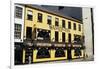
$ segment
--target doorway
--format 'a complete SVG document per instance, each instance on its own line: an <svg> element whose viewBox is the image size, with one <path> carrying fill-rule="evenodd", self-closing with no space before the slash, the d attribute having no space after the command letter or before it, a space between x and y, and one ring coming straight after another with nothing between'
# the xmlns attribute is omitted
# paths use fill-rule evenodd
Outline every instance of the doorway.
<svg viewBox="0 0 100 69"><path fill-rule="evenodd" d="M71 48L68 48L67 52L69 53L67 53L68 59L69 60L73 59L72 58L71 52Z"/></svg>

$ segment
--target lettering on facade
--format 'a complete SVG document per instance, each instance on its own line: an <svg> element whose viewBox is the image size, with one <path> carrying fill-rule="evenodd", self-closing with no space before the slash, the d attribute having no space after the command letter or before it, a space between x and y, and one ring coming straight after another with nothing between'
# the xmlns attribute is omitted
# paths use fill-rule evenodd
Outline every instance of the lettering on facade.
<svg viewBox="0 0 100 69"><path fill-rule="evenodd" d="M49 47L53 45L50 43L37 43L37 46L49 46ZM63 44L54 44L55 47L65 47L67 45Z"/></svg>
<svg viewBox="0 0 100 69"><path fill-rule="evenodd" d="M61 32L63 31L68 32L70 32L70 30L66 28L62 28L60 25L59 27L52 25L51 25L48 27L52 30L57 30Z"/></svg>
<svg viewBox="0 0 100 69"><path fill-rule="evenodd" d="M51 46L51 44L49 43L37 43L37 46Z"/></svg>
<svg viewBox="0 0 100 69"><path fill-rule="evenodd" d="M81 47L81 45L73 45L73 47Z"/></svg>
<svg viewBox="0 0 100 69"><path fill-rule="evenodd" d="M67 45L63 44L54 44L54 46L59 47L65 47Z"/></svg>

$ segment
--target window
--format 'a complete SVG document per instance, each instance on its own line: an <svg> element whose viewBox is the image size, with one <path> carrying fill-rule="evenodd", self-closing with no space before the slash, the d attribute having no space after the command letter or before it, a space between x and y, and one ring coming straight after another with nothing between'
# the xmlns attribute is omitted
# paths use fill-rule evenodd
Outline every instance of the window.
<svg viewBox="0 0 100 69"><path fill-rule="evenodd" d="M26 30L26 37L27 39L31 39L32 37L32 27L27 27Z"/></svg>
<svg viewBox="0 0 100 69"><path fill-rule="evenodd" d="M40 13L38 13L38 22L42 22L42 14Z"/></svg>
<svg viewBox="0 0 100 69"><path fill-rule="evenodd" d="M58 48L57 50L56 48L55 57L65 57L65 53L63 49L62 48Z"/></svg>
<svg viewBox="0 0 100 69"><path fill-rule="evenodd" d="M69 32L68 37L68 42L71 42L71 34Z"/></svg>
<svg viewBox="0 0 100 69"><path fill-rule="evenodd" d="M81 55L81 50L78 48L75 49L75 54L73 55L77 56L81 56L82 54Z"/></svg>
<svg viewBox="0 0 100 69"><path fill-rule="evenodd" d="M59 35L57 31L55 31L55 40L57 43L59 38L58 35Z"/></svg>
<svg viewBox="0 0 100 69"><path fill-rule="evenodd" d="M68 29L71 29L71 22L68 22Z"/></svg>
<svg viewBox="0 0 100 69"><path fill-rule="evenodd" d="M77 24L73 23L73 29L76 30L76 25Z"/></svg>
<svg viewBox="0 0 100 69"><path fill-rule="evenodd" d="M37 38L39 40L50 40L50 31L41 29L38 29L37 33L38 31Z"/></svg>
<svg viewBox="0 0 100 69"><path fill-rule="evenodd" d="M74 42L79 43L81 42L81 36L79 35L74 34Z"/></svg>
<svg viewBox="0 0 100 69"><path fill-rule="evenodd" d="M65 33L63 31L62 36L62 42L65 42Z"/></svg>
<svg viewBox="0 0 100 69"><path fill-rule="evenodd" d="M43 47L44 48L39 49L37 53L37 58L50 58L50 55L49 50Z"/></svg>
<svg viewBox="0 0 100 69"><path fill-rule="evenodd" d="M62 27L65 28L65 20L62 20Z"/></svg>
<svg viewBox="0 0 100 69"><path fill-rule="evenodd" d="M22 18L22 9L23 8L16 6L15 11L15 17L18 18Z"/></svg>
<svg viewBox="0 0 100 69"><path fill-rule="evenodd" d="M57 17L55 20L55 26L59 26L59 19Z"/></svg>
<svg viewBox="0 0 100 69"><path fill-rule="evenodd" d="M27 18L27 19L32 21L33 17L32 14L33 16L33 12L29 10L28 9Z"/></svg>
<svg viewBox="0 0 100 69"><path fill-rule="evenodd" d="M15 24L15 26L14 35L15 39L20 39L21 37L21 24Z"/></svg>
<svg viewBox="0 0 100 69"><path fill-rule="evenodd" d="M47 18L47 24L51 25L51 22L52 18L53 17L49 16Z"/></svg>
<svg viewBox="0 0 100 69"><path fill-rule="evenodd" d="M79 23L79 31L81 31L81 25Z"/></svg>

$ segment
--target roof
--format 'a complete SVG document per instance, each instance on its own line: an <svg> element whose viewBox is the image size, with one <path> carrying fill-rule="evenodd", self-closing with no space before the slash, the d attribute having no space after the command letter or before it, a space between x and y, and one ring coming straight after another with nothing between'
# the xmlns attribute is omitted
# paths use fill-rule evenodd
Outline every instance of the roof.
<svg viewBox="0 0 100 69"><path fill-rule="evenodd" d="M49 10L39 5L26 4L23 5L26 7L27 7L31 8L45 12L51 14L62 17L63 18L67 19L78 22L78 23L82 23L83 22L79 20L68 16L66 16L60 13Z"/></svg>

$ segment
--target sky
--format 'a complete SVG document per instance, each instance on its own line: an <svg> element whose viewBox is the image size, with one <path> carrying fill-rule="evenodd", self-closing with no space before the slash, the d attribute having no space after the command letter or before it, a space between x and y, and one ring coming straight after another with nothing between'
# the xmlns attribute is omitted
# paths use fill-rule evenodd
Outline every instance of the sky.
<svg viewBox="0 0 100 69"><path fill-rule="evenodd" d="M42 7L48 10L52 11L57 12L66 16L73 17L74 18L82 21L82 8L80 7L74 7L62 6L54 6L46 5L42 5Z"/></svg>

